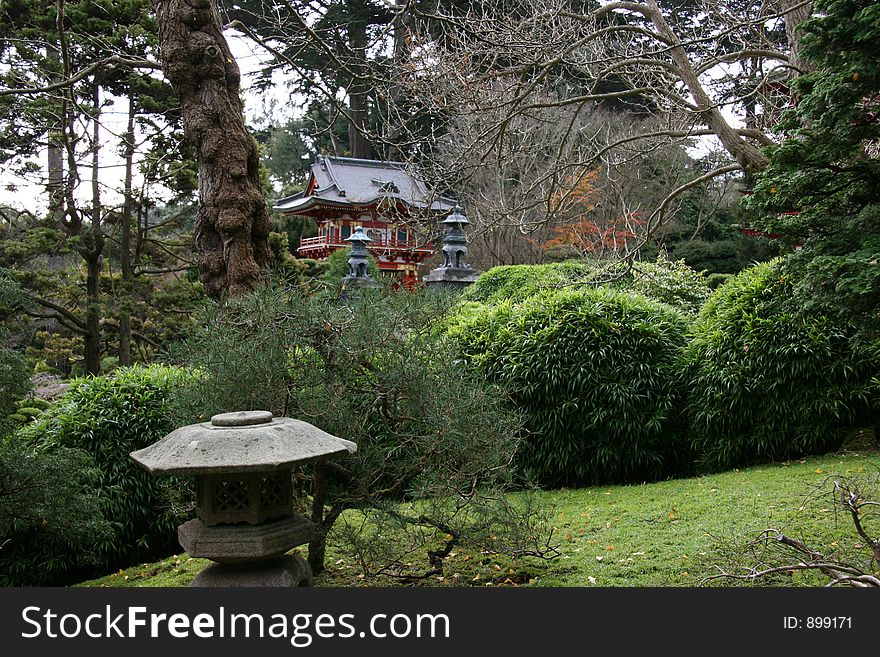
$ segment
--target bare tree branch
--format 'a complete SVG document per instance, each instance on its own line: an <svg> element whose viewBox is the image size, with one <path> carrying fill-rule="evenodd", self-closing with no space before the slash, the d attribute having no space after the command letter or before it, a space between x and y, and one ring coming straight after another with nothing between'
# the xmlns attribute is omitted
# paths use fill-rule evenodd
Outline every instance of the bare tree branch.
<svg viewBox="0 0 880 657"><path fill-rule="evenodd" d="M66 76L58 82L40 87L29 87L0 89L0 97L15 95L37 95L68 88L98 71L112 70L118 67L137 69L145 69L158 70L162 68L159 63L144 59L129 58L119 55L112 55L96 62L72 74Z"/></svg>

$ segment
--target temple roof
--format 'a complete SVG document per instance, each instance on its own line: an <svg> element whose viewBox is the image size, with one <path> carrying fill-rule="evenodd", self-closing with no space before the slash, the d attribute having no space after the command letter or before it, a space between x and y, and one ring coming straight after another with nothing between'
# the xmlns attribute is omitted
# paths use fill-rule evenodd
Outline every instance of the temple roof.
<svg viewBox="0 0 880 657"><path fill-rule="evenodd" d="M319 155L311 166L309 181L304 192L278 200L273 208L285 212L302 212L316 206L347 208L352 206L365 207L386 199L396 199L412 207L443 212L451 210L455 205L454 199L434 195L425 183L412 174L405 163Z"/></svg>

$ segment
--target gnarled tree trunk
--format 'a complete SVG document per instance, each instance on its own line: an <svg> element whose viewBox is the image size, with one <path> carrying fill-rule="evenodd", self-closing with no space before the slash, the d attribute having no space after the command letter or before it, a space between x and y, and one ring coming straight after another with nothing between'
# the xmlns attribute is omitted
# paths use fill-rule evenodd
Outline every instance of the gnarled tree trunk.
<svg viewBox="0 0 880 657"><path fill-rule="evenodd" d="M242 102L239 95L240 73L221 30L220 16L213 0L156 0L163 71L180 99L185 136L194 149L199 166L199 208L196 223L196 246L200 277L208 294L215 297L242 293L254 287L270 257L267 238L272 226L259 180L259 164L257 148L244 123Z"/></svg>
<svg viewBox="0 0 880 657"><path fill-rule="evenodd" d="M656 0L648 0L644 9L636 9L652 22L658 34L662 36L669 47L670 56L682 81L690 92L704 122L715 134L724 147L746 172L759 171L767 167L768 159L757 146L743 139L726 119L704 89L681 41L666 21Z"/></svg>

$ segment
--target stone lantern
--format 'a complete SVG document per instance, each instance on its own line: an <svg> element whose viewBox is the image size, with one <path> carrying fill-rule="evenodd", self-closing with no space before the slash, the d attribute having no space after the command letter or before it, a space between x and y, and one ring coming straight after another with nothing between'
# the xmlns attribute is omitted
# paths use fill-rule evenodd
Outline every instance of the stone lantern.
<svg viewBox="0 0 880 657"><path fill-rule="evenodd" d="M451 214L441 223L445 226L442 251L444 260L442 265L436 268L424 277L425 283L430 286L434 286L454 288L462 288L473 283L480 273L466 262L468 248L464 228L470 223L459 206L455 206Z"/></svg>
<svg viewBox="0 0 880 657"><path fill-rule="evenodd" d="M371 277L368 272L368 254L366 245L373 240L366 234L362 226L358 226L352 234L345 240L351 244L348 262L350 272L343 279L343 287L379 287L380 283Z"/></svg>
<svg viewBox="0 0 880 657"><path fill-rule="evenodd" d="M286 554L291 548L310 542L315 531L312 522L294 511L291 471L294 466L356 451L356 444L331 435L305 422L289 418L275 417L269 411L243 411L216 415L208 422L181 427L151 446L131 453L129 457L155 475L195 475L197 517L182 524L178 529L178 541L190 556L206 558L217 562L200 572L191 586L310 586L313 573L300 556Z"/></svg>

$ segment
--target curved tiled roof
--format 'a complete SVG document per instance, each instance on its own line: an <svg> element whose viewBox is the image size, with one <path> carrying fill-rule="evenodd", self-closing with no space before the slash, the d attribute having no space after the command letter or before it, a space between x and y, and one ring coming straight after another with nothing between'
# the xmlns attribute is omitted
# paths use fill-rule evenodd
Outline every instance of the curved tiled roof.
<svg viewBox="0 0 880 657"><path fill-rule="evenodd" d="M278 210L291 212L304 210L319 205L340 207L359 206L368 206L385 199L396 199L414 208L448 211L456 205L453 199L434 195L425 183L412 174L405 163L319 155L311 167L310 179L305 192L278 200L273 207Z"/></svg>

